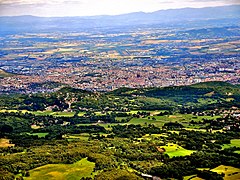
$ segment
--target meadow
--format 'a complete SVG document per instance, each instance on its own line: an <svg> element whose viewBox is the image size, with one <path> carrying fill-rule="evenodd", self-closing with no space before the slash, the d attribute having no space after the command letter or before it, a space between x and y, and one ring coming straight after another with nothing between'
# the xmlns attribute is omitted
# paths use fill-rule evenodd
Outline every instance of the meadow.
<svg viewBox="0 0 240 180"><path fill-rule="evenodd" d="M236 180L240 179L240 170L239 168L235 168L230 166L228 166L221 165L213 169L211 169L211 171L216 172L219 174L223 173L225 174L224 179L225 180Z"/></svg>
<svg viewBox="0 0 240 180"><path fill-rule="evenodd" d="M162 149L163 147L166 151L164 152L170 156L168 157L172 157L171 158L175 156L184 156L192 154L192 153L196 151L190 150L184 149L184 148L176 144L172 143L169 143L164 146L161 146Z"/></svg>
<svg viewBox="0 0 240 180"><path fill-rule="evenodd" d="M222 149L224 149L234 147L240 148L240 139L233 139L229 142L232 142L230 144L226 144L222 145ZM240 151L238 150L234 152L240 154Z"/></svg>
<svg viewBox="0 0 240 180"><path fill-rule="evenodd" d="M215 168L211 169L210 170L210 171L215 172L219 174L225 173L224 174L224 175L223 179L226 180L236 180L240 179L240 169L238 168L237 168L230 166L221 165ZM195 175L186 176L185 175L184 180L204 180L201 178L197 177L196 173ZM198 168L198 170L209 170L209 168Z"/></svg>
<svg viewBox="0 0 240 180"><path fill-rule="evenodd" d="M83 177L92 177L96 174L93 173L93 168L94 170L95 163L88 161L87 158L85 158L73 164L51 164L39 167L32 170L30 170L30 177L24 178L27 180L40 180L38 179L47 180L56 180L54 179L63 180L71 180L80 179Z"/></svg>
<svg viewBox="0 0 240 180"><path fill-rule="evenodd" d="M50 133L26 133L26 134L34 136L38 136L38 138L45 138L45 136L46 136Z"/></svg>

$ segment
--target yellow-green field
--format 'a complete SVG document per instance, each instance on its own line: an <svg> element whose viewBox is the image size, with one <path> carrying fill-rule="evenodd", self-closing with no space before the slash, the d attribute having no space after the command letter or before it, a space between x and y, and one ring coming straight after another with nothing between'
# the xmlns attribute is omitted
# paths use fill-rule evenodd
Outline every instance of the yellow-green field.
<svg viewBox="0 0 240 180"><path fill-rule="evenodd" d="M11 113L11 112L14 113L18 113L16 112L24 113L29 112L31 111L23 110L10 110L2 109L1 111L0 109L0 113L6 113L4 112Z"/></svg>
<svg viewBox="0 0 240 180"><path fill-rule="evenodd" d="M219 166L215 168L210 170L211 171L215 172L219 174L220 174L224 173L225 175L223 179L226 180L239 180L240 178L240 170L239 168L235 168L231 166L219 165L221 166ZM186 176L185 175L184 180L202 180L201 178L197 177L195 176L197 175L189 175L191 176ZM198 168L198 170L209 170L209 168Z"/></svg>
<svg viewBox="0 0 240 180"><path fill-rule="evenodd" d="M231 142L231 144L225 144L221 147L224 149L234 147L239 147L240 149L240 139L232 139ZM237 150L236 152L238 152Z"/></svg>
<svg viewBox="0 0 240 180"><path fill-rule="evenodd" d="M80 117L85 115L85 112L79 112L78 115Z"/></svg>
<svg viewBox="0 0 240 180"><path fill-rule="evenodd" d="M126 113L131 114L137 114L139 112L150 112L151 115L155 115L160 113L161 112L165 112L165 110L157 110L153 111L155 110L150 111L144 110L133 110Z"/></svg>
<svg viewBox="0 0 240 180"><path fill-rule="evenodd" d="M83 177L93 177L94 175L93 171L95 164L96 163L90 162L86 158L83 159L73 164L51 164L40 167L37 168L29 171L30 173L30 177L24 178L27 180L71 180L80 179Z"/></svg>
<svg viewBox="0 0 240 180"><path fill-rule="evenodd" d="M196 151L190 150L184 149L184 148L176 144L172 143L168 143L167 145L163 146L160 147L163 148L167 151L165 153L169 155L171 158L175 156L184 156L192 154L192 153Z"/></svg>
<svg viewBox="0 0 240 180"><path fill-rule="evenodd" d="M230 166L228 166L221 165L213 169L211 169L211 171L216 172L220 174L223 173L225 174L224 179L225 180L239 180L240 178L240 170L239 168L235 168Z"/></svg>
<svg viewBox="0 0 240 180"><path fill-rule="evenodd" d="M17 112L24 113L30 113L35 115L44 116L51 115L57 117L73 117L75 113L76 112L61 112L45 111L35 111L19 110L7 110L4 109L0 110L0 112L5 112L12 113L10 112L17 113Z"/></svg>
<svg viewBox="0 0 240 180"><path fill-rule="evenodd" d="M11 144L9 139L3 138L1 138L0 141L0 147L2 148L3 146L3 148L7 147L11 147L15 145L13 144Z"/></svg>
<svg viewBox="0 0 240 180"><path fill-rule="evenodd" d="M201 178L197 177L197 175L189 175L191 176L186 176L182 179L185 180L204 180Z"/></svg>
<svg viewBox="0 0 240 180"><path fill-rule="evenodd" d="M32 113L36 115L51 115L57 117L73 117L75 113L73 112L59 112L45 111L32 111L34 112L30 112L28 113Z"/></svg>
<svg viewBox="0 0 240 180"><path fill-rule="evenodd" d="M89 137L89 134L87 133L83 133L79 134L69 134L63 135L63 138L70 140L76 139L80 139L83 140L88 141Z"/></svg>
<svg viewBox="0 0 240 180"><path fill-rule="evenodd" d="M48 135L48 133L26 133L29 135L38 136L39 138L43 138L41 137L45 138L46 135Z"/></svg>

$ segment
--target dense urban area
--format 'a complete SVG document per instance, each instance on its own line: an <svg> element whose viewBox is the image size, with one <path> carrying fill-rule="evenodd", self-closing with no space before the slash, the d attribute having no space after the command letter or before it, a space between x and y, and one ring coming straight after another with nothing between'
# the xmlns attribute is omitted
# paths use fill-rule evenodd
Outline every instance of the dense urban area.
<svg viewBox="0 0 240 180"><path fill-rule="evenodd" d="M222 28L194 29L188 30L179 28L179 29L144 28L120 33L106 33L102 32L96 33L43 33L33 34L29 33L4 36L0 40L0 67L2 70L3 78L0 83L0 91L5 92L13 91L20 92L29 92L34 91L38 92L52 90L47 86L39 86L51 82L60 85L68 85L72 87L94 91L108 91L123 87L158 87L188 85L201 82L212 81L226 81L235 84L239 83L240 73L239 48L240 44L240 39L239 27L220 27Z"/></svg>

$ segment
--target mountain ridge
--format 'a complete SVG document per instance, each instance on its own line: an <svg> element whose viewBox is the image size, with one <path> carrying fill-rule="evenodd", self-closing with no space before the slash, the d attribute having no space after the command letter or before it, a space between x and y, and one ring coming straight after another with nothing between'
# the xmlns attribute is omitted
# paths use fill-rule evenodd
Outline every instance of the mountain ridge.
<svg viewBox="0 0 240 180"><path fill-rule="evenodd" d="M102 28L117 27L115 28L124 27L147 26L164 24L168 26L171 26L178 23L182 25L189 23L204 21L208 24L214 24L211 20L218 21L216 24L222 23L226 24L235 25L239 25L240 13L240 5L235 5L233 6L210 7L204 8L189 8L177 9L163 10L152 12L153 13L138 12L126 14L110 16L109 15L95 16L85 16L63 17L48 17L28 16L30 15L22 16L4 16L0 17L0 27L1 25L0 33L17 32L29 32L50 31L54 32L59 31L70 31L93 30L98 28Z"/></svg>
<svg viewBox="0 0 240 180"><path fill-rule="evenodd" d="M22 17L28 17L45 18L71 18L75 17L82 18L99 17L115 17L125 15L145 14L151 14L171 11L175 11L192 10L211 9L217 9L222 8L226 9L231 8L236 9L234 10L238 11L240 7L240 5L225 5L227 6L223 6L207 7L203 7L199 8L189 7L175 9L169 8L171 9L166 9L158 10L151 12L138 11L134 12L126 13L115 15L102 15L84 16L48 16L50 17L41 16L27 15L29 14L24 15L8 16L0 16L0 18L4 18L11 17L9 18Z"/></svg>

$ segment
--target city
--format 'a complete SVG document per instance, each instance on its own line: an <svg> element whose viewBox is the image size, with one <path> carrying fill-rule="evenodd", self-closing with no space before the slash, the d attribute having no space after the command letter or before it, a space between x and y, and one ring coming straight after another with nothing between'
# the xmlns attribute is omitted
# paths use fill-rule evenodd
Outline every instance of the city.
<svg viewBox="0 0 240 180"><path fill-rule="evenodd" d="M35 92L48 91L51 89L43 88L34 89L32 85L38 83L38 87L42 84L52 82L77 88L93 91L110 91L122 87L140 88L149 87L158 87L188 85L201 82L214 81L224 81L236 84L240 82L240 68L239 51L240 41L238 27L222 27L220 28L210 28L186 30L179 29L139 28L138 31L130 31L123 33L76 33L24 34L2 37L0 43L0 66L3 71L14 74L9 77L4 77L0 83L0 91L5 92Z"/></svg>

